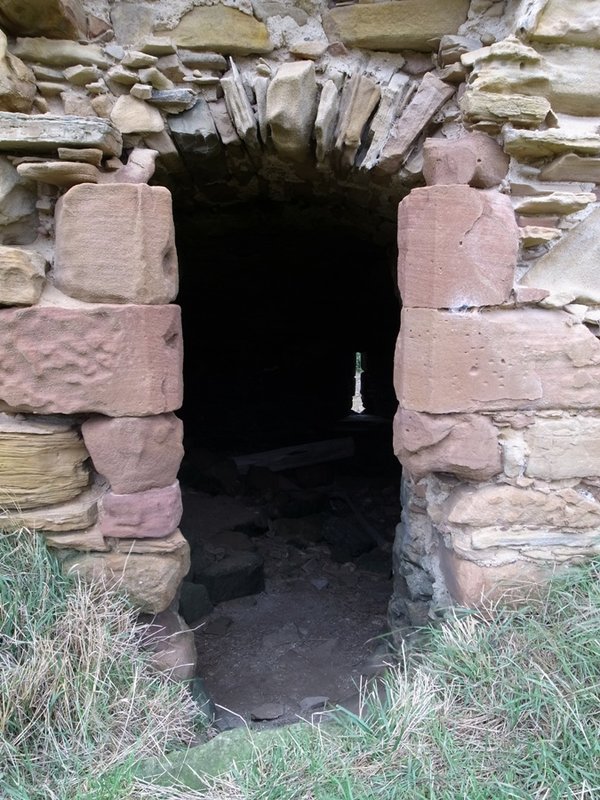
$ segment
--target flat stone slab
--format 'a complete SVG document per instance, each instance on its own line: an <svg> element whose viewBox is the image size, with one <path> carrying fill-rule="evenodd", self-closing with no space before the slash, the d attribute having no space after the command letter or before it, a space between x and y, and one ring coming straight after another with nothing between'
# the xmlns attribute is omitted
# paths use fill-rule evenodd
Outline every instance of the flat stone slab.
<svg viewBox="0 0 600 800"><path fill-rule="evenodd" d="M59 503L67 503L82 493L89 483L89 471L86 464L88 455L78 432L68 425L42 420L33 424L23 418L0 414L0 505L5 528L7 518L12 519L12 525L31 524L29 510Z"/></svg>
<svg viewBox="0 0 600 800"><path fill-rule="evenodd" d="M107 156L119 156L122 151L122 138L118 130L109 122L101 118L46 114L40 115L29 115L17 113L0 112L0 151L25 151L35 153L46 153L56 151L59 147L82 148L98 148Z"/></svg>
<svg viewBox="0 0 600 800"><path fill-rule="evenodd" d="M0 311L0 407L6 410L61 414L95 412L111 416L144 416L176 410L182 403L182 339L179 307L172 305L153 306L81 304L75 308L44 306Z"/></svg>
<svg viewBox="0 0 600 800"><path fill-rule="evenodd" d="M421 51L429 51L436 50L442 35L457 33L459 27L467 19L468 3L463 0L437 0L425 3L420 0L403 0L403 2L390 2L357 4L334 8L324 15L324 26L329 35L330 40L339 40L349 47L361 47L374 50L395 51L406 49Z"/></svg>

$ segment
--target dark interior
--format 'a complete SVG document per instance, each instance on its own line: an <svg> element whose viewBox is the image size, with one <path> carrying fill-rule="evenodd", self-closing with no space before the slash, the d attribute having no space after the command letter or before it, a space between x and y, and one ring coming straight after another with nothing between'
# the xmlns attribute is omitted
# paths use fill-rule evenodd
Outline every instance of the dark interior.
<svg viewBox="0 0 600 800"><path fill-rule="evenodd" d="M185 356L185 400L180 413L185 425L185 456L180 475L185 508L181 528L191 547L191 569L182 586L180 613L196 632L199 672L214 700L236 712L222 724L238 724L240 719L259 720L264 699L276 705L275 724L294 720L308 697L325 695L332 702L342 701L383 656L381 646L387 635L387 607L392 591L392 543L400 516L399 489L400 467L392 451L392 420L396 405L392 382L394 349L399 325L399 306L395 285L396 244L392 226L338 204L284 203L263 199L227 207L199 204L175 209ZM270 459L244 467L239 457L261 457L286 447L294 456L309 449L308 461L283 467ZM360 357L363 412L352 411L358 353ZM324 459L310 447L335 448Z"/></svg>
<svg viewBox="0 0 600 800"><path fill-rule="evenodd" d="M394 273L395 242L377 241L344 219L343 209L327 206L306 208L266 201L223 209L207 208L175 214L181 279L179 302L182 308L185 349L185 399L182 414L189 443L230 453L259 451L334 436L333 427L351 412L357 352L362 355L362 395L366 414L390 420L397 406L392 385L393 350L400 320Z"/></svg>

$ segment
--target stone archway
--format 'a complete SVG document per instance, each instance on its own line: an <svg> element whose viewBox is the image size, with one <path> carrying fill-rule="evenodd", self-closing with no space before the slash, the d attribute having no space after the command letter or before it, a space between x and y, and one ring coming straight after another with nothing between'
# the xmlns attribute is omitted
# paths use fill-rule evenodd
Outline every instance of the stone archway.
<svg viewBox="0 0 600 800"><path fill-rule="evenodd" d="M176 528L181 505L176 480L182 430L172 412L181 404L181 339L178 313L170 195L163 186L146 186L148 179L168 186L178 196L225 204L259 194L320 196L334 183L359 208L374 212L379 224L390 224L399 200L400 288L404 307L396 370L399 401L395 447L405 469L404 510L397 541L396 577L408 585L410 600L392 599L392 612L414 614L449 601L472 604L509 586L537 583L556 568L595 554L599 546L598 320L596 183L600 150L598 93L579 77L595 74L598 40L593 7L587 3L535 2L393 2L325 8L316 2L301 10L286 4L170 4L54 0L42 15L19 16L9 1L0 4L3 25L0 104L1 196L0 310L3 502L19 506L19 518L62 552L66 569L117 576L140 609L157 613L168 608L187 569L187 544Z"/></svg>

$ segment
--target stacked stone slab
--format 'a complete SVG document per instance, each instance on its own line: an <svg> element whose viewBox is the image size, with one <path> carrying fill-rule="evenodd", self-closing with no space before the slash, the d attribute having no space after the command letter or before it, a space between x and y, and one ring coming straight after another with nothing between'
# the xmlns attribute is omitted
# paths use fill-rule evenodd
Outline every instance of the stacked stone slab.
<svg viewBox="0 0 600 800"><path fill-rule="evenodd" d="M439 605L449 600L470 605L501 596L528 593L560 564L567 564L600 553L600 497L596 489L600 464L593 456L600 401L600 341L582 320L562 309L549 292L558 270L546 267L542 256L526 283L539 293L527 295L517 283L519 232L511 199L491 186L503 180L508 164L497 143L478 132L451 142L432 142L425 147L425 173L431 186L414 190L398 207L398 274L403 303L401 330L397 348L395 381L400 406L395 421L395 451L405 467L405 503L396 546L397 577L409 586L409 600L403 602L398 591L391 608L421 622L431 599ZM581 265L574 265L572 276L561 274L562 285L577 286L587 257ZM472 151L487 154L488 181L482 181L477 158L467 158ZM554 308L534 307L539 300ZM577 227L571 235L577 248ZM559 264L559 249L552 264Z"/></svg>
<svg viewBox="0 0 600 800"><path fill-rule="evenodd" d="M179 308L169 304L177 294L177 269L170 195L166 189L140 183L112 183L108 185L84 183L69 189L56 203L54 266L46 292L41 294L39 255L15 248L3 248L4 305L20 305L0 311L1 369L0 403L4 410L0 446L4 447L3 505L20 509L5 518L44 532L50 545L60 549L65 569L119 583L141 611L157 613L168 609L189 566L188 546L178 529L182 511L177 472L183 454L181 422L172 413L182 402L182 347ZM87 415L81 430L67 417L36 417L30 415ZM19 267L19 293L7 277Z"/></svg>

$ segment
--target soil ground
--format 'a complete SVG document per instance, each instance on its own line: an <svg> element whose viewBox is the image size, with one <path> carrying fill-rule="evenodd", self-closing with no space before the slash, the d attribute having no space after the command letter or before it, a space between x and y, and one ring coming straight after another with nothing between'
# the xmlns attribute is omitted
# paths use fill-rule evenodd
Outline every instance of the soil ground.
<svg viewBox="0 0 600 800"><path fill-rule="evenodd" d="M264 591L218 603L210 614L194 622L198 654L198 673L216 705L229 711L223 714L230 724L279 725L296 721L298 717L310 718L312 712L337 704L353 706L361 681L374 675L390 657L387 644L387 605L392 592L391 554L394 526L400 514L397 485L380 481L372 488L361 479L336 476L335 484L327 490L335 497L341 489L365 523L380 537L379 545L348 560L332 560L330 546L319 534L319 524L327 525L328 512L304 518L310 523L308 540L286 531L285 525L268 523L265 531L244 538L241 546L264 557ZM243 496L212 495L190 490L184 494L184 517L182 528L195 549L199 536L207 550L218 553L219 543L241 545L231 531L259 529L269 515L263 504Z"/></svg>

